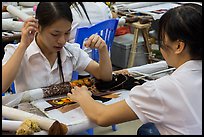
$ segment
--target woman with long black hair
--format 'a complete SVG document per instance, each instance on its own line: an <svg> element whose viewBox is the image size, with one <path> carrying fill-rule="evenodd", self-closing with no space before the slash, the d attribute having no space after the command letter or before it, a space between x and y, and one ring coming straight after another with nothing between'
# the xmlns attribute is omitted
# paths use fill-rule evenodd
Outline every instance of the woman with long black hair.
<svg viewBox="0 0 204 137"><path fill-rule="evenodd" d="M109 105L105 105L95 101L91 97L88 93L88 89L83 86L81 88L77 87L72 89L72 93L68 93L68 96L73 100L79 103L85 113L92 121L101 126L108 126L112 124L116 124L133 120L140 119L144 124L137 134L143 135L169 135L171 134L178 135L182 134L187 135L197 134L202 135L202 49L203 45L202 40L202 6L195 4L183 4L183 5L169 10L162 16L159 22L159 30L158 37L160 45L160 50L168 65L176 68L176 70L170 75L165 76L158 79L146 82L141 85L133 87L129 93L128 98L119 102Z"/></svg>
<svg viewBox="0 0 204 137"><path fill-rule="evenodd" d="M64 82L71 81L73 71L86 71L94 76L98 79L108 81L112 79L112 67L106 43L104 41L99 35L93 35L88 38L85 44L86 47L95 48L99 49L100 59L100 63L98 63L89 58L88 54L76 46L75 47L76 43L71 44L67 42L70 34L71 26L73 19L72 13L70 7L73 3L63 2L40 2L37 7L36 13L36 17L28 19L24 24L22 31L21 39L20 43L16 44L10 44L6 45L5 49L5 53L4 57L2 61L2 93L6 91L14 80L16 92L22 92L24 91L47 86Z"/></svg>

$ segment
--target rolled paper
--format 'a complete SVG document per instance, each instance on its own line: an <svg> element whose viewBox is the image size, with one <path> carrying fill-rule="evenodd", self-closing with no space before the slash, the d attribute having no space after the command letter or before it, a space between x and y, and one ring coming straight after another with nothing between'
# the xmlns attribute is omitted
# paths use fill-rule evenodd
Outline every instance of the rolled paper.
<svg viewBox="0 0 204 137"><path fill-rule="evenodd" d="M23 12L24 12L29 15L33 16L35 13L32 8L24 8L20 10ZM13 18L17 17L16 16L12 14L11 14L8 12L2 12L2 19Z"/></svg>
<svg viewBox="0 0 204 137"><path fill-rule="evenodd" d="M41 88L37 88L39 89L28 90L28 91L18 93L5 96L2 97L2 104L10 107L13 107L19 104L20 103L33 101L38 99L42 99L43 97L43 92Z"/></svg>
<svg viewBox="0 0 204 137"><path fill-rule="evenodd" d="M20 10L25 13L32 16L36 13L33 11L33 8L23 8L23 6Z"/></svg>
<svg viewBox="0 0 204 137"><path fill-rule="evenodd" d="M35 89L26 91L25 91L23 96L21 100L21 102L28 102L33 101L38 99L42 99L44 95L43 94L43 90L40 88Z"/></svg>
<svg viewBox="0 0 204 137"><path fill-rule="evenodd" d="M13 15L8 12L2 12L2 19L13 18L15 18L15 15Z"/></svg>
<svg viewBox="0 0 204 137"><path fill-rule="evenodd" d="M5 105L10 107L14 107L18 105L21 101L22 97L24 93L22 91L21 93L6 95L7 96L2 96L2 105Z"/></svg>
<svg viewBox="0 0 204 137"><path fill-rule="evenodd" d="M2 120L2 131L16 131L22 123L22 121L10 120Z"/></svg>
<svg viewBox="0 0 204 137"><path fill-rule="evenodd" d="M16 131L23 122L23 121L9 120L2 120L2 131L12 131L10 132L15 131ZM38 132L33 133L35 134L33 135L48 135L48 132L44 130L42 130Z"/></svg>
<svg viewBox="0 0 204 137"><path fill-rule="evenodd" d="M128 8L129 9L134 9L144 7L155 5L161 4L166 2L133 2L135 3L125 4L124 3L124 7Z"/></svg>
<svg viewBox="0 0 204 137"><path fill-rule="evenodd" d="M29 18L31 17L31 16L22 11L15 7L11 5L8 5L7 7L7 11L13 15L14 15L18 17L22 20L25 21Z"/></svg>
<svg viewBox="0 0 204 137"><path fill-rule="evenodd" d="M128 70L127 68L128 72L132 73L137 72L145 73L147 74L156 72L162 70L168 69L168 63L167 65L166 61L161 61L154 63L140 66L136 67L128 68Z"/></svg>
<svg viewBox="0 0 204 137"><path fill-rule="evenodd" d="M40 2L19 2L20 7L21 6L28 7L32 7L38 4Z"/></svg>
<svg viewBox="0 0 204 137"><path fill-rule="evenodd" d="M24 23L19 21L14 21L11 19L2 19L2 30L17 31L21 31L21 27L22 28Z"/></svg>
<svg viewBox="0 0 204 137"><path fill-rule="evenodd" d="M39 99L50 97L61 95L65 95L69 92L71 91L70 83L69 82L65 82L65 83L54 84L50 86L39 88L18 93L5 96L2 97L2 104L8 106L13 107L19 104L19 103L28 102L30 102Z"/></svg>
<svg viewBox="0 0 204 137"><path fill-rule="evenodd" d="M34 120L39 124L40 128L48 131L49 129L53 124L56 120L45 117L39 116L38 115L27 112L17 109L10 107L9 107L2 105L2 116L6 118L11 120L15 120L24 121L25 119L29 119Z"/></svg>

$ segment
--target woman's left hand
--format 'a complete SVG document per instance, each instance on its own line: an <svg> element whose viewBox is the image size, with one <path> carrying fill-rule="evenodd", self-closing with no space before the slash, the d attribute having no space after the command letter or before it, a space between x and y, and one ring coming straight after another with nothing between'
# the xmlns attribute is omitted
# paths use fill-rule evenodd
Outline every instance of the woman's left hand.
<svg viewBox="0 0 204 137"><path fill-rule="evenodd" d="M95 34L94 34L90 36L85 42L84 46L88 48L88 47L94 49L95 48L99 50L106 48L107 48L107 46L105 42L99 35Z"/></svg>
<svg viewBox="0 0 204 137"><path fill-rule="evenodd" d="M90 97L91 96L91 92L87 90L89 89L85 86L79 87L75 86L71 91L73 93L68 93L67 96L72 100L76 102L79 102L81 99L81 101L86 99Z"/></svg>

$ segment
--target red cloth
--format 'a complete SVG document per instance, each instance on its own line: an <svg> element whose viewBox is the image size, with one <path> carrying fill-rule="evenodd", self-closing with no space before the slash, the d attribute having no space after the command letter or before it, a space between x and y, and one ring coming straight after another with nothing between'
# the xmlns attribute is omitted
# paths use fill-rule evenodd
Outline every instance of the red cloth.
<svg viewBox="0 0 204 137"><path fill-rule="evenodd" d="M118 28L117 27L115 34L115 36L118 36L123 35L129 33L130 33L130 27L128 26L122 26Z"/></svg>

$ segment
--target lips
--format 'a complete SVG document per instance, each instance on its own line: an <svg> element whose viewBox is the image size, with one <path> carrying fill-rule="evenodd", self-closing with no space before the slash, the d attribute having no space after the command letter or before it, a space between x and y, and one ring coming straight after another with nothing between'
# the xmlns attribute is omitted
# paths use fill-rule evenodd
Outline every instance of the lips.
<svg viewBox="0 0 204 137"><path fill-rule="evenodd" d="M64 47L59 46L58 48L58 46L54 46L55 49L60 50Z"/></svg>

